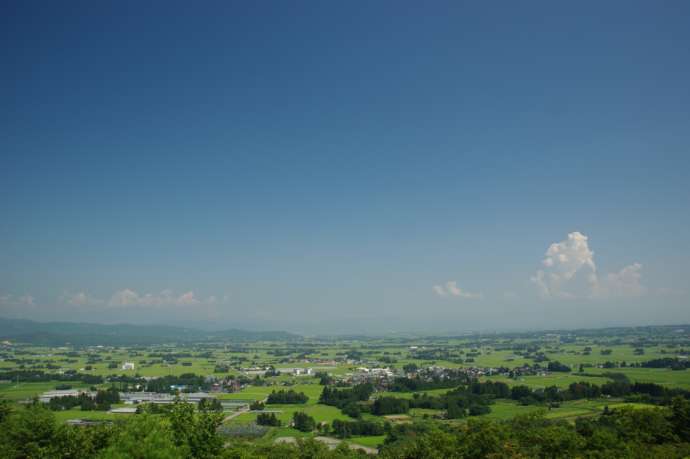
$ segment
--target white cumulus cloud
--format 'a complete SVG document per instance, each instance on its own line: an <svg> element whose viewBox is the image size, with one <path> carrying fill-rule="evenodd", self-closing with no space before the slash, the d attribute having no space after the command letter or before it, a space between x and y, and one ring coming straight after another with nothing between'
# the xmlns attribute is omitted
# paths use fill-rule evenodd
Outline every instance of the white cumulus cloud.
<svg viewBox="0 0 690 459"><path fill-rule="evenodd" d="M646 294L646 287L641 284L641 273L642 265L639 263L635 263L625 267L616 273L609 273L603 281L599 285L598 296L604 296L634 297Z"/></svg>
<svg viewBox="0 0 690 459"><path fill-rule="evenodd" d="M568 233L567 239L550 245L542 262L542 269L537 270L531 278L542 298L560 298L565 299L588 298L625 297L641 296L646 293L646 289L641 283L641 264L637 263L627 266L616 273L610 273L600 278L594 258L594 252L590 249L587 236L579 232Z"/></svg>

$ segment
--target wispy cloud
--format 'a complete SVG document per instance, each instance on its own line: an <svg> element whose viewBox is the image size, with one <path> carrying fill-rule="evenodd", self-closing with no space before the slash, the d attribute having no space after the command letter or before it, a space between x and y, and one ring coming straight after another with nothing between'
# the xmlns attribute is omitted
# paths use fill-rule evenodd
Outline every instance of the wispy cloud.
<svg viewBox="0 0 690 459"><path fill-rule="evenodd" d="M26 294L18 296L10 294L0 295L0 306L26 306L30 307L35 306L35 298L30 294Z"/></svg>
<svg viewBox="0 0 690 459"><path fill-rule="evenodd" d="M675 288L669 287L661 287L656 289L655 293L666 296L683 296L687 294L687 291L682 289Z"/></svg>
<svg viewBox="0 0 690 459"><path fill-rule="evenodd" d="M625 267L616 273L609 273L603 281L599 282L596 295L603 297L607 296L626 297L635 297L644 295L647 292L647 288L641 284L641 275L642 265L639 263L635 263Z"/></svg>
<svg viewBox="0 0 690 459"><path fill-rule="evenodd" d="M74 306L84 307L93 306L97 306L114 308L123 307L164 307L173 306L180 307L209 306L227 302L227 296L222 297L219 301L218 296L211 296L204 298L198 298L193 291L176 294L171 290L164 290L159 293L147 293L141 294L129 288L126 288L113 293L108 300L93 296L84 291L72 294L63 294L61 298L61 302Z"/></svg>
<svg viewBox="0 0 690 459"><path fill-rule="evenodd" d="M435 294L441 297L456 297L470 299L482 299L483 295L480 293L474 293L466 291L457 286L457 281L449 281L442 285L435 285L431 288Z"/></svg>
<svg viewBox="0 0 690 459"><path fill-rule="evenodd" d="M68 304L72 306L90 306L101 305L105 303L104 300L99 299L92 296L86 292L82 291L74 294L64 293L60 298L61 302Z"/></svg>
<svg viewBox="0 0 690 459"><path fill-rule="evenodd" d="M434 285L432 289L438 296L444 297L448 295L448 294L442 285Z"/></svg>
<svg viewBox="0 0 690 459"><path fill-rule="evenodd" d="M511 300L516 300L520 297L519 296L516 292L511 291L507 291L503 293L503 298L506 300L513 301Z"/></svg>

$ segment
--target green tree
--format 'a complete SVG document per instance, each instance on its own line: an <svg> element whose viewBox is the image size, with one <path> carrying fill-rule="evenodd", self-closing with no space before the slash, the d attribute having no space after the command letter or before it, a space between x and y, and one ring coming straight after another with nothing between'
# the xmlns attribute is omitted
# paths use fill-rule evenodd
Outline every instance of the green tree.
<svg viewBox="0 0 690 459"><path fill-rule="evenodd" d="M167 416L173 433L175 444L181 448L187 447L191 457L199 459L212 458L219 454L223 446L223 442L217 431L223 419L222 413L216 412L195 412L194 406L177 399Z"/></svg>
<svg viewBox="0 0 690 459"><path fill-rule="evenodd" d="M292 421L294 428L303 432L312 432L315 428L316 424L315 419L303 412L294 412Z"/></svg>
<svg viewBox="0 0 690 459"><path fill-rule="evenodd" d="M459 439L460 443L455 450L455 457L463 457L479 459L489 457L501 457L505 444L508 440L508 436L504 428L497 423L487 420L474 418L469 421L467 429L464 435Z"/></svg>
<svg viewBox="0 0 690 459"><path fill-rule="evenodd" d="M168 423L161 419L147 414L135 415L117 429L109 447L97 455L98 459L181 459L192 457L187 444L176 444L175 438L176 434Z"/></svg>
<svg viewBox="0 0 690 459"><path fill-rule="evenodd" d="M8 415L0 427L0 444L2 448L1 452L5 457L28 458L36 458L51 457L50 448L53 441L56 429L56 423L53 413L38 403L33 403Z"/></svg>
<svg viewBox="0 0 690 459"><path fill-rule="evenodd" d="M256 419L256 423L259 425L274 426L280 426L281 424L280 420L276 417L275 413L259 413Z"/></svg>
<svg viewBox="0 0 690 459"><path fill-rule="evenodd" d="M92 426L87 428L62 424L56 430L50 445L50 456L66 459L89 459L95 457L99 451L103 450L108 447L114 435L114 426L107 424Z"/></svg>
<svg viewBox="0 0 690 459"><path fill-rule="evenodd" d="M216 398L202 398L198 403L198 410L201 411L206 412L210 411L221 412L223 411L223 407L220 401Z"/></svg>
<svg viewBox="0 0 690 459"><path fill-rule="evenodd" d="M2 397L0 397L0 423L1 423L9 416L12 411L12 409L11 405L9 401Z"/></svg>
<svg viewBox="0 0 690 459"><path fill-rule="evenodd" d="M673 425L675 433L682 441L690 443L690 402L682 397L678 396L672 400L671 409L672 414L670 420Z"/></svg>
<svg viewBox="0 0 690 459"><path fill-rule="evenodd" d="M256 411L265 409L265 406L263 402L258 400L253 402L249 405L250 410Z"/></svg>

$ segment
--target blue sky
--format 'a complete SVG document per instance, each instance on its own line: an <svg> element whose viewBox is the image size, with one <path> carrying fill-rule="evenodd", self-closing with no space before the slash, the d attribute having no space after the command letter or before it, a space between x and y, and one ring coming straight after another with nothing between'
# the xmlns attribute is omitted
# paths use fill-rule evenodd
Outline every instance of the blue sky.
<svg viewBox="0 0 690 459"><path fill-rule="evenodd" d="M0 191L0 315L43 319L188 323L331 332L411 330L446 331L690 322L689 280L690 248L690 35L688 2L579 2L577 3L378 2L374 4L203 2L135 2L5 3L0 11Z"/></svg>

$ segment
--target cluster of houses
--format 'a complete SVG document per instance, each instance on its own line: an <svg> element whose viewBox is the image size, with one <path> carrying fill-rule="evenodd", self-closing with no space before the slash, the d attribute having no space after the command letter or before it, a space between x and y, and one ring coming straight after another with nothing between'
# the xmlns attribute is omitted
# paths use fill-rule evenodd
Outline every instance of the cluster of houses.
<svg viewBox="0 0 690 459"><path fill-rule="evenodd" d="M337 381L349 384L371 383L376 389L384 390L390 385L395 377L401 377L406 375L401 370L377 367L371 368L362 366L357 368L354 372L348 373L342 376L337 377Z"/></svg>
<svg viewBox="0 0 690 459"><path fill-rule="evenodd" d="M419 378L425 380L433 380L456 379L461 376L465 376L469 379L477 379L488 376L501 376L516 379L526 376L547 376L549 373L544 367L524 365L510 369L505 367L476 367L448 368L440 366L431 366L408 372L398 369L374 367L375 368L359 367L352 373L348 373L337 379L343 382L352 384L369 383L380 389L385 389L392 383L395 378L403 377L410 378Z"/></svg>
<svg viewBox="0 0 690 459"><path fill-rule="evenodd" d="M369 382L375 385L373 386L385 386L387 382L398 376L404 376L403 372L391 370L390 368L381 368L377 367L373 368L362 367L358 367L355 372L347 375L352 383L356 384Z"/></svg>
<svg viewBox="0 0 690 459"><path fill-rule="evenodd" d="M425 376L434 377L440 379L446 379L461 374L465 375L471 379L478 379L487 376L501 376L516 379L525 376L546 376L550 373L546 369L538 366L531 366L526 364L522 366L510 369L506 367L467 367L450 369L443 367L432 366L422 370Z"/></svg>
<svg viewBox="0 0 690 459"><path fill-rule="evenodd" d="M270 366L240 368L240 371L246 376L263 376L267 372L274 371L283 375L300 376L312 376L318 372L326 372L336 368L336 362L333 361L333 366L298 367L290 368L285 367L277 368Z"/></svg>
<svg viewBox="0 0 690 459"><path fill-rule="evenodd" d="M229 393L236 392L240 391L243 387L242 383L238 379L232 378L227 378L219 379L213 376L209 376L204 380L210 384L210 391L214 393L223 393L221 392Z"/></svg>

